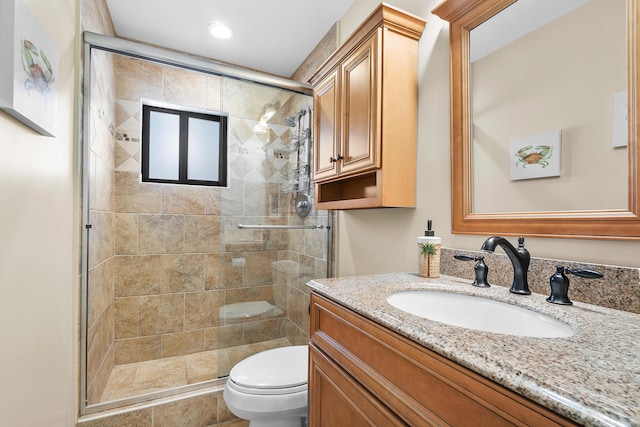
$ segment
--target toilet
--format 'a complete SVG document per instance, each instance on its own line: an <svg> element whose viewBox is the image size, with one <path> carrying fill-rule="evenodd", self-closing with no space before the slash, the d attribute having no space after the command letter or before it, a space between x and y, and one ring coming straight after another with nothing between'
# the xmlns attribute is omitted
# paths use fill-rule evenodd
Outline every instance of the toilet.
<svg viewBox="0 0 640 427"><path fill-rule="evenodd" d="M250 421L249 427L298 427L306 425L308 409L308 345L282 347L268 350L252 355L236 364L231 370L223 394L225 402L230 411L238 417Z"/></svg>

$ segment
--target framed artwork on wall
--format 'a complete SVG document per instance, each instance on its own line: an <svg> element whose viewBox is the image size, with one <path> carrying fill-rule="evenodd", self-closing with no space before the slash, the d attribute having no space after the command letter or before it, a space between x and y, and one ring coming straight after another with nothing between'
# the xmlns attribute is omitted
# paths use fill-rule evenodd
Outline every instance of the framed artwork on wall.
<svg viewBox="0 0 640 427"><path fill-rule="evenodd" d="M561 130L554 130L538 134L509 140L510 180L518 180L550 177L561 176Z"/></svg>
<svg viewBox="0 0 640 427"><path fill-rule="evenodd" d="M58 48L23 0L0 0L0 108L7 113L44 136L55 136L57 121L57 108L58 96L56 83L58 76Z"/></svg>

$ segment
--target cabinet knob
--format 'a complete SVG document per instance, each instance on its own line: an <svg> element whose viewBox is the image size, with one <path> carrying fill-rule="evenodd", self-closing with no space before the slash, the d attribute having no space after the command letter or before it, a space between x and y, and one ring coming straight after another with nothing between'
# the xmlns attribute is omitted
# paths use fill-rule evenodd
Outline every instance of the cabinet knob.
<svg viewBox="0 0 640 427"><path fill-rule="evenodd" d="M343 156L342 155L338 155L337 158L330 157L329 162L332 163L336 162L343 159Z"/></svg>

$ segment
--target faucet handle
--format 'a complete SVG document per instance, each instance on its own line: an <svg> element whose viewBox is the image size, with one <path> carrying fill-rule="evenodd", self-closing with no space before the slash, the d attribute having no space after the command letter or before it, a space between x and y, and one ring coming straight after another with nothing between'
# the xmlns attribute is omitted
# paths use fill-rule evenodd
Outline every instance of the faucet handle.
<svg viewBox="0 0 640 427"><path fill-rule="evenodd" d="M604 278L603 274L597 271L586 269L572 269L566 268L565 271L568 274L573 274L580 277L590 279L595 279Z"/></svg>
<svg viewBox="0 0 640 427"><path fill-rule="evenodd" d="M484 261L484 256L472 256L461 254L455 254L453 258L464 261L477 261L477 262L474 268L475 275L475 279L472 285L478 287L491 287L487 280L488 272L488 268Z"/></svg>
<svg viewBox="0 0 640 427"><path fill-rule="evenodd" d="M572 301L568 298L568 291L570 282L568 277L564 274L573 274L580 277L591 279L603 278L603 274L594 270L582 269L570 269L563 266L557 266L555 274L551 276L550 280L551 294L547 299L548 302L556 304L567 305L573 305Z"/></svg>
<svg viewBox="0 0 640 427"><path fill-rule="evenodd" d="M477 257L471 256L463 254L456 254L455 253L454 258L462 261L475 261L479 258Z"/></svg>

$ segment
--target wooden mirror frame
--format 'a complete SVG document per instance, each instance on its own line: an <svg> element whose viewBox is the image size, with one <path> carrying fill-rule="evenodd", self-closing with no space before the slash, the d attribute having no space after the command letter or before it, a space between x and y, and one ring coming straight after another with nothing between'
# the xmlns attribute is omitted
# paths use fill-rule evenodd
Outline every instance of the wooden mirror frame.
<svg viewBox="0 0 640 427"><path fill-rule="evenodd" d="M469 34L471 30L517 0L445 0L431 12L449 22L450 51L451 107L452 207L452 234L479 234L522 235L542 237L630 240L640 239L640 186L638 138L639 109L638 104L638 84L640 77L637 61L640 47L637 16L640 0L627 0L627 58L629 106L628 123L628 183L628 209L549 212L537 212L480 214L471 212L471 122L469 96Z"/></svg>

